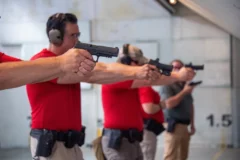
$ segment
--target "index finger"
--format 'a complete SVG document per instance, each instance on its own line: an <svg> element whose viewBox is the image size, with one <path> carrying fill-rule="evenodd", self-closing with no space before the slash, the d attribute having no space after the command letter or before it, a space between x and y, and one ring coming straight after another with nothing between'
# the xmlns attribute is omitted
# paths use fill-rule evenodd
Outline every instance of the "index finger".
<svg viewBox="0 0 240 160"><path fill-rule="evenodd" d="M187 70L193 72L195 71L191 68L190 67L186 68Z"/></svg>

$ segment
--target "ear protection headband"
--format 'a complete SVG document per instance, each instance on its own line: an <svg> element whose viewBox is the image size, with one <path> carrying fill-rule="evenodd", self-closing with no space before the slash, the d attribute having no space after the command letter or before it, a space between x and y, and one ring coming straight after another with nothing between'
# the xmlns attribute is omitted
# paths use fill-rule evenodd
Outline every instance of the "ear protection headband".
<svg viewBox="0 0 240 160"><path fill-rule="evenodd" d="M121 59L121 63L123 64L130 65L132 61L131 57L129 55L129 44L124 44L123 47L123 53L124 55Z"/></svg>
<svg viewBox="0 0 240 160"><path fill-rule="evenodd" d="M61 13L59 14L58 14L50 20L51 26L51 28L49 32L48 31L48 35L50 42L56 45L61 45L63 41L64 33L64 28L63 23L65 18L65 14Z"/></svg>

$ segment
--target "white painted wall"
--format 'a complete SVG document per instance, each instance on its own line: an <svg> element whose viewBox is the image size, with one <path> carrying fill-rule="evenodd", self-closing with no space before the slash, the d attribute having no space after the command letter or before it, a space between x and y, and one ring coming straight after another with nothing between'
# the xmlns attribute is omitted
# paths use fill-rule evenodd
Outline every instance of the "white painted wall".
<svg viewBox="0 0 240 160"><path fill-rule="evenodd" d="M193 146L218 145L223 141L230 144L230 128L216 127L216 123L221 123L221 116L224 114L231 114L230 67L230 39L228 34L209 22L183 7L179 11L179 15L174 17L170 16L167 12L154 1L146 0L120 0L116 1L110 0L48 0L44 1L30 0L9 0L7 1L0 1L0 14L2 18L0 21L0 44L9 44L12 45L1 49L8 51L8 53L24 59L28 59L42 48L46 46L48 42L45 35L45 22L50 14L57 12L72 12L78 15L79 20L79 26L82 33L81 41L104 45L121 47L123 43L128 42L140 47L147 56L151 58L160 57L161 61L168 64L173 58L181 58L187 63L191 62L200 64L205 63L205 71L199 73L196 79L203 79L205 83L194 92L196 111L196 120L197 132L192 141ZM25 92L25 87L21 87L16 89L0 92L0 142L2 147L8 147L27 146L27 134L29 130L26 118L30 111ZM83 91L82 96L82 106L83 124L87 126L87 133L86 142L89 143L96 137L97 131L97 119L102 118L100 86L94 84L92 89ZM214 127L210 127L209 122L206 117L213 113L216 120ZM19 51L11 51L11 46L20 45ZM112 62L117 59L112 59L100 58L100 61L108 62ZM159 138L159 146L162 146L162 135ZM11 100L17 97L16 101ZM20 129L22 133L17 133ZM14 138L9 139L9 135ZM155 89L160 90L157 86Z"/></svg>
<svg viewBox="0 0 240 160"><path fill-rule="evenodd" d="M237 37L240 38L239 30L240 28L240 18L239 20L240 12L239 13L240 5L240 1L236 0L178 0L182 3L188 7L194 10L195 12L204 17L210 21L216 24L228 32Z"/></svg>

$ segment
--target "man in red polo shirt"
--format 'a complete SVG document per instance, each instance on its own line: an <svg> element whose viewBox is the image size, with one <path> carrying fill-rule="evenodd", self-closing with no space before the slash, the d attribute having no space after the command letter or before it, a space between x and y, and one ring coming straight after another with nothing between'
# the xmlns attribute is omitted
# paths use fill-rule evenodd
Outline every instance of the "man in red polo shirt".
<svg viewBox="0 0 240 160"><path fill-rule="evenodd" d="M154 160L155 158L156 151L157 145L157 136L161 134L164 130L164 128L162 124L164 121L164 116L161 108L162 108L160 104L160 95L151 87L141 87L143 88L139 88L139 93L140 101L142 105L142 112L144 123L144 132L143 141L141 142L141 146L143 154L144 160Z"/></svg>
<svg viewBox="0 0 240 160"><path fill-rule="evenodd" d="M92 56L87 51L78 49L69 49L65 54L61 56L35 60L36 61L22 61L19 59L12 57L0 52L0 90L18 87L30 83L34 83L39 82L46 81L50 79L55 78L60 75L67 73L77 72L79 76L84 76L92 71L95 65L92 61ZM9 63L3 63L7 61Z"/></svg>
<svg viewBox="0 0 240 160"><path fill-rule="evenodd" d="M116 63L105 64L98 62L90 75L83 77L73 73L71 74L63 74L58 77L47 82L27 85L27 92L32 111L31 142L31 148L32 156L35 158L55 160L83 160L82 153L79 147L84 143L84 133L81 121L81 98L80 82L86 82L102 84L134 79L154 80L160 76L155 66L150 65L138 66L134 67ZM55 57L61 55L70 48L74 47L78 40L79 32L76 15L67 13L60 13L50 16L47 22L47 27L46 31L50 41L49 49L44 49L33 57L32 60L48 57Z"/></svg>
<svg viewBox="0 0 240 160"><path fill-rule="evenodd" d="M138 88L145 87L143 86L160 85L174 83L174 81L184 81L189 80L193 78L195 74L192 69L188 68L182 68L181 72L172 72L171 76L167 77L162 75L157 80L150 82L139 80L132 80L124 81L116 83L102 85L102 100L104 115L104 127L103 134L101 142L103 152L107 160L142 160L143 158L142 152L139 143L142 139L143 133L143 123L141 109L141 104L139 98ZM140 66L147 62L147 58L144 57L140 49L132 45L125 44L121 50L119 54L118 62L134 66L138 65Z"/></svg>

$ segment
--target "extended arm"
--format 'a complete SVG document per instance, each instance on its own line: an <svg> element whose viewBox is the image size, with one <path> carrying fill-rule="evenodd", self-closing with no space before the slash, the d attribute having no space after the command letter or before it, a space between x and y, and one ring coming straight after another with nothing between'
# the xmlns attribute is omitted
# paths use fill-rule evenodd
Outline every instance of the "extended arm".
<svg viewBox="0 0 240 160"><path fill-rule="evenodd" d="M59 61L55 58L44 58L46 59L41 59L33 61L10 62L0 64L0 90L17 87L30 83L34 83L57 77L58 76L62 73L62 72Z"/></svg>
<svg viewBox="0 0 240 160"><path fill-rule="evenodd" d="M150 65L140 66L131 66L125 65L118 63L111 63L107 64L98 62L100 63L97 63L94 69L90 75L88 76L82 77L84 76L79 76L76 74L67 74L58 78L58 83L63 84L75 83L84 82L101 84L105 84L118 82L127 80L138 79L146 79L146 77L151 77L152 74L151 69L155 69L155 67Z"/></svg>
<svg viewBox="0 0 240 160"><path fill-rule="evenodd" d="M184 67L178 72L174 72L174 70L171 74L171 76L167 76L163 75L159 76L159 78L154 81L149 81L137 80L133 82L132 88L137 88L145 86L162 85L167 85L172 84L178 81L187 81L191 80L195 76L195 72L192 69L188 68L184 68Z"/></svg>
<svg viewBox="0 0 240 160"><path fill-rule="evenodd" d="M71 49L62 55L57 57L41 58L31 61L9 62L4 63L0 63L0 90L5 89L12 88L31 83L35 83L49 80L60 76L66 73L71 73L76 72L80 75L85 75L89 73L94 69L95 63L91 60L92 58L90 54L83 50L77 49Z"/></svg>

